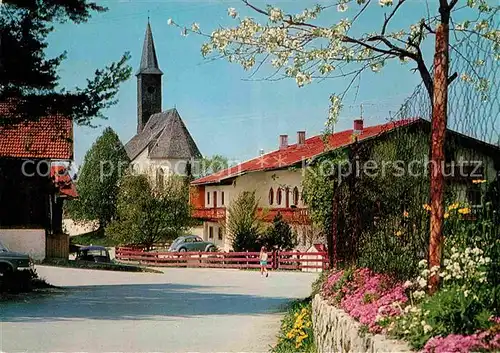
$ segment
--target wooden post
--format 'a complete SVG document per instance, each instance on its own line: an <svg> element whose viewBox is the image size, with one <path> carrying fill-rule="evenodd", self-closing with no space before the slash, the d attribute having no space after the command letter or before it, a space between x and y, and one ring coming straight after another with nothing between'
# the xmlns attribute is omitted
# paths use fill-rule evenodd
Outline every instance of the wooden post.
<svg viewBox="0 0 500 353"><path fill-rule="evenodd" d="M449 8L443 8L442 4L440 8L441 16L441 23L437 24L434 63L434 79L433 102L431 130L431 161L430 190L431 210L430 231L429 254L429 268L436 266L440 266L442 253L444 210L443 205L444 183L444 175L443 170L445 161L444 150L447 119L448 86L449 46ZM439 275L434 275L429 278L429 294L436 292L439 282Z"/></svg>

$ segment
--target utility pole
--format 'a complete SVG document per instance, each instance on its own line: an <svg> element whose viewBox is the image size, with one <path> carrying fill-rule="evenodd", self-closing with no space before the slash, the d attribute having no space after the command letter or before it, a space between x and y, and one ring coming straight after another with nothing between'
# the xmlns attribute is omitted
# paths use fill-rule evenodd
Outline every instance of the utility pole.
<svg viewBox="0 0 500 353"><path fill-rule="evenodd" d="M434 83L432 109L431 136L431 164L430 187L431 218L430 223L429 262L429 268L441 265L441 261L443 242L443 237L444 207L443 203L444 187L444 170L445 163L444 150L447 120L448 86L449 54L449 32L450 6L446 0L440 0L440 6L439 11L441 16L441 20L436 29L436 36L434 60ZM436 291L439 284L439 275L432 275L429 279L429 293L432 294Z"/></svg>

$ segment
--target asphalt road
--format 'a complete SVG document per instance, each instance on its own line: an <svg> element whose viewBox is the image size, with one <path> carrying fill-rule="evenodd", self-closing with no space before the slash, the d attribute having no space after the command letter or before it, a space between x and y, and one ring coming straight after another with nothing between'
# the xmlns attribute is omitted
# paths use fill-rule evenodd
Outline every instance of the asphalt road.
<svg viewBox="0 0 500 353"><path fill-rule="evenodd" d="M275 344L284 305L292 299L309 296L311 283L317 274L284 272L271 273L270 278L261 278L259 272L215 269L166 269L164 274L111 272L60 268L38 266L37 272L50 283L63 288L52 293L33 296L8 302L0 302L0 351L7 352L268 352L270 345Z"/></svg>

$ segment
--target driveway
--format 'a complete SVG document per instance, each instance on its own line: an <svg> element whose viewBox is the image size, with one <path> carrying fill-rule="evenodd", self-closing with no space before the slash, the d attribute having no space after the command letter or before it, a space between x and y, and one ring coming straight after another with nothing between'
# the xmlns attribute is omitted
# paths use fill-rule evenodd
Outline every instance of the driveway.
<svg viewBox="0 0 500 353"><path fill-rule="evenodd" d="M14 302L0 303L0 351L7 352L221 352L267 352L270 345L275 343L284 305L292 299L307 297L310 292L310 285L317 275L309 273L273 272L269 278L261 278L259 272L216 269L165 269L165 274L115 272L72 269L38 266L37 272L50 283L64 288L53 293L36 296Z"/></svg>

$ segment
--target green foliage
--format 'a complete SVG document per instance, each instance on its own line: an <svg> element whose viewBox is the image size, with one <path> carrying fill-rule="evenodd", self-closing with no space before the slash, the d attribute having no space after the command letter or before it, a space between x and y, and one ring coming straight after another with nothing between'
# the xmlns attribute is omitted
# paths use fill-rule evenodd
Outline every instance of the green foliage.
<svg viewBox="0 0 500 353"><path fill-rule="evenodd" d="M272 347L271 352L274 353L294 353L298 352L315 353L316 349L314 342L311 313L311 303L310 299L294 301L289 307L282 321L281 328L278 338L278 342L276 346Z"/></svg>
<svg viewBox="0 0 500 353"><path fill-rule="evenodd" d="M198 177L206 176L220 171L226 169L230 167L230 162L229 164L228 158L221 155L214 155L211 157L205 157L198 161L199 168L196 170L194 170L194 174Z"/></svg>
<svg viewBox="0 0 500 353"><path fill-rule="evenodd" d="M380 221L388 227L382 226L369 236L368 233L363 237L360 244L360 252L357 264L361 267L367 267L378 273L386 273L391 275L398 279L403 280L414 278L418 272L418 262L425 257L425 250L427 245L423 237L419 243L416 238L411 238L415 234L404 234L403 231L394 231L390 225L387 225L388 221Z"/></svg>
<svg viewBox="0 0 500 353"><path fill-rule="evenodd" d="M255 196L255 192L242 192L233 201L227 210L228 214L226 226L226 230L232 241L232 246L235 251L260 251L260 246L259 237L262 235L262 226L257 217L258 202Z"/></svg>
<svg viewBox="0 0 500 353"><path fill-rule="evenodd" d="M321 290L324 282L327 280L329 275L330 275L330 271L323 270L320 274L312 284L312 289L311 296L313 299L315 295L320 293Z"/></svg>
<svg viewBox="0 0 500 353"><path fill-rule="evenodd" d="M0 277L0 299L2 294L11 293L11 294L16 293L30 292L36 289L48 288L53 287L42 279L40 279L35 269L29 269L31 270L16 271L5 274L3 277Z"/></svg>
<svg viewBox="0 0 500 353"><path fill-rule="evenodd" d="M77 183L78 198L67 203L66 210L70 217L75 220L88 221L98 220L101 228L106 227L112 220L116 218L116 206L118 190L118 182L128 167L130 162L124 147L116 133L112 129L108 127L92 146L90 150L86 153L83 165L80 171Z"/></svg>
<svg viewBox="0 0 500 353"><path fill-rule="evenodd" d="M289 224L285 221L280 213L277 213L274 219L272 224L261 237L260 241L261 245L265 245L268 250L274 249L281 250L289 250L293 249L296 245L296 240L291 228Z"/></svg>
<svg viewBox="0 0 500 353"><path fill-rule="evenodd" d="M113 238L106 237L104 228L101 228L95 231L70 237L70 241L72 244L85 245L95 245L108 247L112 247L118 245Z"/></svg>
<svg viewBox="0 0 500 353"><path fill-rule="evenodd" d="M398 318L395 322L394 335L400 338L404 338L416 349L421 349L430 338L438 335L445 336L452 334L472 334L480 330L485 330L492 326L490 319L493 313L487 306L480 296L477 296L478 291L474 294L466 294L461 287L456 285L444 288L432 296L428 296L418 307L407 315Z"/></svg>
<svg viewBox="0 0 500 353"><path fill-rule="evenodd" d="M469 335L481 330L486 330L494 325L490 318L500 316L500 286L498 282L498 259L491 257L498 252L499 242L495 237L496 228L491 223L491 215L486 207L477 213L475 222L461 215L471 216L469 207L461 207L457 202L447 207L446 234L444 257L443 264L439 270L441 285L438 292L431 296L425 296L422 291L425 287L425 280L420 292L424 299L417 302L407 310L405 315L395 319L392 332L395 336L408 340L414 348L421 349L430 338L438 335L461 334ZM429 274L429 269L424 268L419 278L426 279ZM413 292L412 297L417 298L417 292Z"/></svg>
<svg viewBox="0 0 500 353"><path fill-rule="evenodd" d="M174 239L184 233L190 226L192 221L190 211L188 187L182 178L173 176L166 179L164 187L158 189L154 189L145 175L127 175L122 178L119 188L117 207L117 218L106 229L106 235L113 238L117 243L131 245L141 244L150 247L155 243Z"/></svg>
<svg viewBox="0 0 500 353"><path fill-rule="evenodd" d="M76 123L82 125L90 125L92 117L103 117L103 110L115 104L119 85L130 77L132 70L127 64L130 55L126 52L120 60L102 69L96 70L93 78L87 80L87 86L68 91L59 86L58 67L66 57L66 52L53 58L46 58L44 51L48 47L47 38L54 29L54 23L71 21L78 24L88 21L93 12L105 12L106 8L86 0L58 1L52 0L34 1L8 0L3 2L0 14L0 25L2 36L2 49L0 53L0 101L17 100L16 106L4 116L0 116L0 125L17 122L21 119L36 120L44 116L58 114L69 117Z"/></svg>

